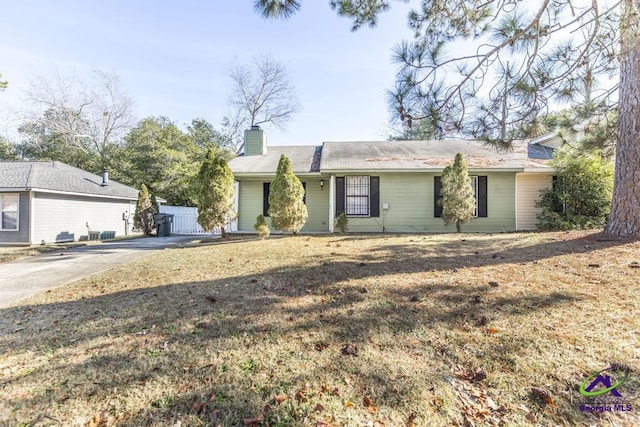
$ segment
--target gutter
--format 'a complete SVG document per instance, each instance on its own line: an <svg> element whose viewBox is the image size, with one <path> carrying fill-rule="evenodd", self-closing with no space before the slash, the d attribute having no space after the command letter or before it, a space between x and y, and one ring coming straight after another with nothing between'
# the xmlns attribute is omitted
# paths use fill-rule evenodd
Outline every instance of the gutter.
<svg viewBox="0 0 640 427"><path fill-rule="evenodd" d="M90 193L69 192L65 191L54 190L37 188L27 187L0 187L0 192L37 192L55 194L70 195L74 196L89 197L109 199L137 201L137 197L121 196L102 195ZM157 200L162 203L163 199L158 199Z"/></svg>
<svg viewBox="0 0 640 427"><path fill-rule="evenodd" d="M438 174L443 172L444 167L439 168L403 169L325 169L321 171L326 174L371 174L394 173L434 173ZM526 168L520 167L515 167L513 168L468 168L469 173L473 172L476 173L513 173L524 172Z"/></svg>
<svg viewBox="0 0 640 427"><path fill-rule="evenodd" d="M273 172L251 172L233 173L235 178L263 178L261 177L271 178L275 177L276 173L275 171ZM311 178L315 177L320 178L324 176L324 174L320 172L299 172L293 171L294 175L298 177L311 177Z"/></svg>

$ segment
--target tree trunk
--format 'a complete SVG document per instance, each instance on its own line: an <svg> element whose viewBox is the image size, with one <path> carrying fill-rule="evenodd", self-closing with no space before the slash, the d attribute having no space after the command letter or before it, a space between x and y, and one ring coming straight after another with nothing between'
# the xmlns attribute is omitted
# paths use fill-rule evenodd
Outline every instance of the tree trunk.
<svg viewBox="0 0 640 427"><path fill-rule="evenodd" d="M626 236L640 236L640 50L638 29L640 24L640 17L638 13L637 0L624 0L620 31L621 39L619 105L619 121L617 135L615 177L611 211L605 233L613 235Z"/></svg>
<svg viewBox="0 0 640 427"><path fill-rule="evenodd" d="M221 238L223 238L223 239L227 237L227 234L224 226L222 226L220 227L221 231Z"/></svg>
<svg viewBox="0 0 640 427"><path fill-rule="evenodd" d="M461 231L461 223L460 221L456 221L456 228L458 233L462 232Z"/></svg>

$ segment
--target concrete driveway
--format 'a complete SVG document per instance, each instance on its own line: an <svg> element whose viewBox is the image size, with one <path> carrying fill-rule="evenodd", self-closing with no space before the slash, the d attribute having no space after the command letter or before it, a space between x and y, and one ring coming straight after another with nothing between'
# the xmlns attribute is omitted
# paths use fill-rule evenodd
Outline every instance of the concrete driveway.
<svg viewBox="0 0 640 427"><path fill-rule="evenodd" d="M36 294L83 278L92 274L107 270L130 262L159 250L187 243L199 237L193 236L172 236L170 237L151 237L101 243L96 245L82 246L58 252L53 252L6 263L0 263L0 307L6 306L22 299Z"/></svg>

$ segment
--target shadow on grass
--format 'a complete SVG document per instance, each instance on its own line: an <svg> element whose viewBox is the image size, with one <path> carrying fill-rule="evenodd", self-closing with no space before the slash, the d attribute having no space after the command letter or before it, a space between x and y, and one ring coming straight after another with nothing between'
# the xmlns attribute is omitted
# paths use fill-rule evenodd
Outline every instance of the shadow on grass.
<svg viewBox="0 0 640 427"><path fill-rule="evenodd" d="M262 412L269 399L283 388L301 387L299 378L291 378L266 390L251 388L251 354L283 337L288 341L303 331L315 339L328 342L339 358L339 348L348 341L366 350L372 338L384 330L402 336L418 329L451 330L478 327L486 317L525 323L555 307L580 302L579 297L550 289L543 294L506 296L484 283L460 285L439 279L429 280L391 289L378 289L374 279L391 275L424 272L449 272L454 278L456 269L493 265L533 262L568 253L582 253L622 244L629 240L603 240L597 234L568 242L555 240L529 247L511 247L498 252L482 253L483 242L458 241L433 247L421 247L412 242L402 245L386 245L373 236L371 250L359 255L335 253L315 265L279 267L256 274L240 274L229 278L172 284L107 294L79 300L38 306L21 306L0 310L0 354L32 353L37 355L57 353L71 356L67 358L54 358L26 372L11 373L0 381L0 390L19 382L33 384L33 392L26 396L7 396L5 407L45 407L91 396L106 402L131 387L183 376L187 384L182 388L167 390L161 399L122 420L123 424L135 425L173 422L180 416L189 416L204 422L235 425ZM430 342L429 354L438 356L444 368L461 363L451 342ZM353 371L365 389L379 388L380 376L374 372ZM231 362L247 371L242 384L227 382L225 370ZM532 342L502 342L505 352L515 354L526 351ZM328 368L326 360L310 364L309 377L321 377ZM190 348L197 353L210 354L211 364L191 359L189 354L174 348ZM288 422L280 420L283 425L293 425L314 411L307 407ZM575 420L585 416L569 408L560 411L560 417ZM411 398L402 390L392 393L383 391L399 400ZM85 357L74 354L74 348L88 346ZM108 344L116 339L121 347L114 349ZM61 371L65 375L62 381L53 381ZM193 410L200 401L205 409ZM277 357L291 357L285 353Z"/></svg>

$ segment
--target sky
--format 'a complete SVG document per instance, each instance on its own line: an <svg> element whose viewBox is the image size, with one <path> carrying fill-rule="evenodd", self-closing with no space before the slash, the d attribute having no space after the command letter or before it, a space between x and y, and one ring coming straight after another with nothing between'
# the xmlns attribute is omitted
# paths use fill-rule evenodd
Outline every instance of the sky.
<svg viewBox="0 0 640 427"><path fill-rule="evenodd" d="M289 123L286 132L264 126L270 145L317 145L325 141L385 140L390 133L385 91L393 87L396 65L391 62L392 48L402 40L412 38L406 19L412 3L392 2L391 10L382 14L377 27L351 32L351 21L337 16L326 0L304 0L300 11L289 20L265 20L255 13L252 0L186 1L122 1L96 2L26 0L2 5L3 22L0 26L0 72L10 85L0 96L0 134L15 136L15 112L24 107L24 92L36 76L53 74L87 76L94 70L116 73L121 78L122 90L134 100L136 117L165 116L183 127L194 118L204 118L217 127L228 112L228 101L232 86L228 74L234 62L247 63L255 56L267 53L287 67L302 109Z"/></svg>

